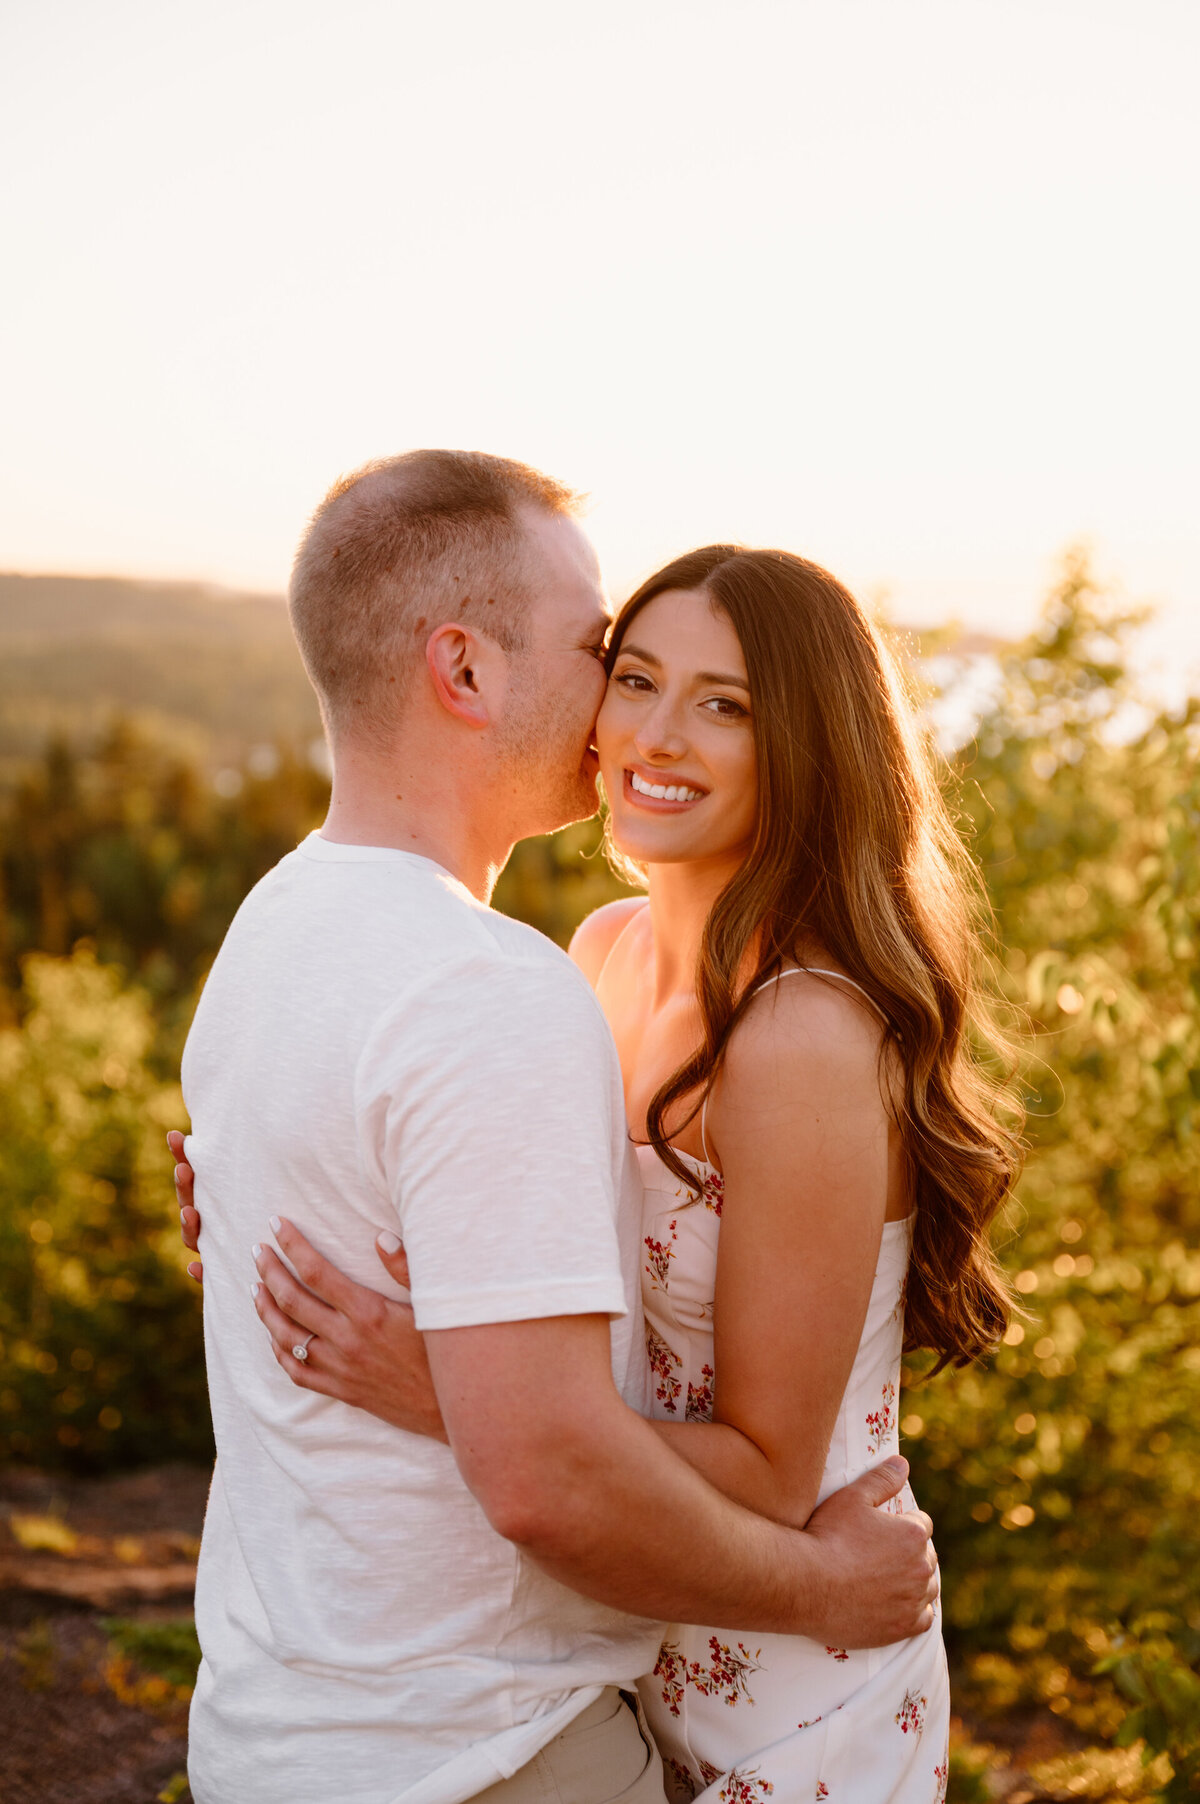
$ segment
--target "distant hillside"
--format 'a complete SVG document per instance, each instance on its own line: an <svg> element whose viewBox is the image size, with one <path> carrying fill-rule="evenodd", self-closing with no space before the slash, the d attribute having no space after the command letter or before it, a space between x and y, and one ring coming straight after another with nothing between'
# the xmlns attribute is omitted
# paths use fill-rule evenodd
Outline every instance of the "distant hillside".
<svg viewBox="0 0 1200 1804"><path fill-rule="evenodd" d="M78 746L102 734L116 713L125 716L209 767L241 764L253 746L280 740L304 749L321 735L318 711L292 639L282 597L239 593L193 584L60 576L0 574L0 781L10 779L26 759L39 754L53 734L64 734ZM895 628L905 652L949 653L965 662L983 663L1000 641L956 629L924 635ZM969 730L971 694L965 702Z"/></svg>
<svg viewBox="0 0 1200 1804"><path fill-rule="evenodd" d="M62 732L78 743L101 731L116 713L126 714L209 762L237 761L253 744L280 739L304 745L321 733L317 708L292 639L282 598L229 592L193 584L141 582L123 579L0 574L0 763L7 767L41 750L50 734Z"/></svg>

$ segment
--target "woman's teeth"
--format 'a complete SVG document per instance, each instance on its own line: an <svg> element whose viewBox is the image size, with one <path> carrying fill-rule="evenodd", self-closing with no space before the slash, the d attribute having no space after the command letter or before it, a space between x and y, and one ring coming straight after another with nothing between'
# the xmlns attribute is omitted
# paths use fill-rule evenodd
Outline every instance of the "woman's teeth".
<svg viewBox="0 0 1200 1804"><path fill-rule="evenodd" d="M689 788L684 785L653 785L644 780L635 772L630 772L631 787L638 793L657 799L664 799L670 801L690 801L700 799L703 792Z"/></svg>

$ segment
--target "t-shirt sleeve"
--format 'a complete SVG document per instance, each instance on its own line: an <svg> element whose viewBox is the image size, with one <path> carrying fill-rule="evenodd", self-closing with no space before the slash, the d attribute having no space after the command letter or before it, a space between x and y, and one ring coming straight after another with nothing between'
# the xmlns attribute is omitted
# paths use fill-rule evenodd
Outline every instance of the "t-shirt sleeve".
<svg viewBox="0 0 1200 1804"><path fill-rule="evenodd" d="M612 1039L592 996L571 966L489 950L471 955L434 975L380 1017L365 1048L357 1073L359 1132L367 1168L397 1213L408 1260L416 1325L425 1330L580 1313L624 1314L627 1308L617 1239L614 1150L625 1131Z"/></svg>

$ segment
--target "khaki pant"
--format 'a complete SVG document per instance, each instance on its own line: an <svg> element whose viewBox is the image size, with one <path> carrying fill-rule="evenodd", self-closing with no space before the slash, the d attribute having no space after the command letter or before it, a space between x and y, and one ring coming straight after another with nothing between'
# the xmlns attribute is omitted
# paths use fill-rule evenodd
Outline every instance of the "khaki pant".
<svg viewBox="0 0 1200 1804"><path fill-rule="evenodd" d="M634 1711L635 1696L610 1687L518 1772L477 1795L472 1804L665 1804L662 1762L643 1720Z"/></svg>

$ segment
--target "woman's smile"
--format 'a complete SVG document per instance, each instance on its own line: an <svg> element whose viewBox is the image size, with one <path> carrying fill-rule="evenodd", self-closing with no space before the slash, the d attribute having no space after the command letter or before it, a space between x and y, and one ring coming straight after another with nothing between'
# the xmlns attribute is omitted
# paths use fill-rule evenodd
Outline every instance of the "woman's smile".
<svg viewBox="0 0 1200 1804"><path fill-rule="evenodd" d="M627 798L633 805L648 806L656 811L687 808L702 800L707 793L705 789L689 784L672 773L657 772L642 767L624 769L624 786Z"/></svg>

